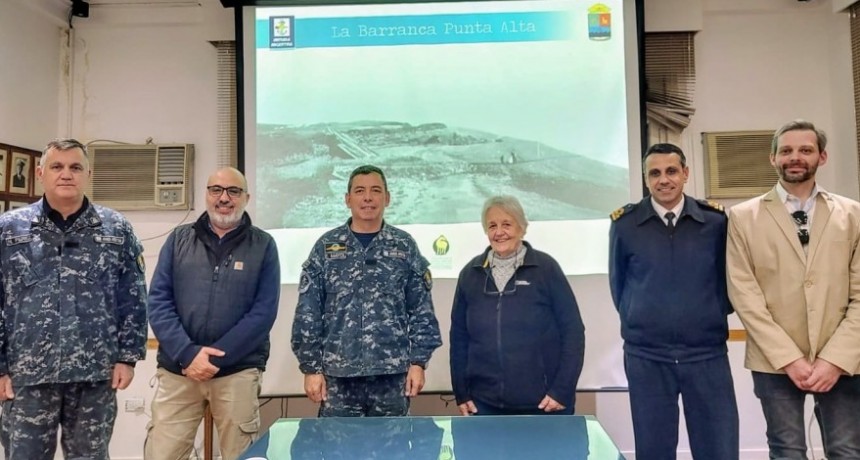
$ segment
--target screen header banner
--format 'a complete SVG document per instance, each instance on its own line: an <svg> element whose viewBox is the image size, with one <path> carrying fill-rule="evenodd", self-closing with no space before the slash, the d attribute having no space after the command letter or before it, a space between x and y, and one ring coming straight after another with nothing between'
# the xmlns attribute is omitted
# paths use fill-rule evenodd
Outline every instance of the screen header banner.
<svg viewBox="0 0 860 460"><path fill-rule="evenodd" d="M382 16L350 17L299 18L293 15L273 16L266 19L258 19L256 43L257 48L280 49L371 46L426 45L475 43L491 43L569 40L578 31L586 35L589 25L583 17L582 25L575 24L574 16L571 12L543 11L531 12Z"/></svg>

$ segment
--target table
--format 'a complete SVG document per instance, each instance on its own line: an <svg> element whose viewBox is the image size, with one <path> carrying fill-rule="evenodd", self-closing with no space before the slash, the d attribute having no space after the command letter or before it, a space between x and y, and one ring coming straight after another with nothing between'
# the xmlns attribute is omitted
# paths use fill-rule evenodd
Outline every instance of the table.
<svg viewBox="0 0 860 460"><path fill-rule="evenodd" d="M491 460L505 459L530 460L557 459L576 459L619 460L624 458L597 420L591 416L542 415L538 416L461 416L409 417L279 419L239 460L346 459Z"/></svg>

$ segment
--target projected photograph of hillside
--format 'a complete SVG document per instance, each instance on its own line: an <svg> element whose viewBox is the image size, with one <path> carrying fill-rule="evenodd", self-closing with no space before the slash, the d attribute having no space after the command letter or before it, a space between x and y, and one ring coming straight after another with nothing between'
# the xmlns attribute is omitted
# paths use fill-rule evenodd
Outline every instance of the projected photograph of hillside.
<svg viewBox="0 0 860 460"><path fill-rule="evenodd" d="M413 124L387 121L361 121L346 123L325 123L297 126L267 124L258 126L257 139L256 223L264 228L296 228L329 227L343 223L349 215L343 200L349 174L355 167L365 164L377 165L386 172L392 203L386 211L386 220L393 224L429 224L474 222L479 219L481 207L487 197L501 193L515 195L522 203L530 220L564 220L604 218L620 204L628 201L628 169L599 160L606 152L573 152L556 149L535 140L507 137L501 134L466 129L439 123Z"/></svg>

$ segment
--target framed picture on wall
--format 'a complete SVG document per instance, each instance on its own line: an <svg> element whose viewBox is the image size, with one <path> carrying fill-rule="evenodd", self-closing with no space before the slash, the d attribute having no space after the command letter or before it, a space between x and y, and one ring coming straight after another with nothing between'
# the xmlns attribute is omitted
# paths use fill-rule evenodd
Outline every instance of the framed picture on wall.
<svg viewBox="0 0 860 460"><path fill-rule="evenodd" d="M2 147L0 147L0 192L6 192L8 189L8 159L10 154L10 150Z"/></svg>
<svg viewBox="0 0 860 460"><path fill-rule="evenodd" d="M9 183L9 192L20 194L29 195L30 193L32 178L32 158L30 154L19 152L12 152L11 159L11 165Z"/></svg>
<svg viewBox="0 0 860 460"><path fill-rule="evenodd" d="M9 203L8 210L12 210L24 207L29 205L30 204L26 202L16 201L9 201Z"/></svg>
<svg viewBox="0 0 860 460"><path fill-rule="evenodd" d="M44 189L41 180L37 177L36 172L36 168L39 164L41 158L41 154L37 156L33 156L33 181L33 191L32 196L37 198L41 198L44 193Z"/></svg>

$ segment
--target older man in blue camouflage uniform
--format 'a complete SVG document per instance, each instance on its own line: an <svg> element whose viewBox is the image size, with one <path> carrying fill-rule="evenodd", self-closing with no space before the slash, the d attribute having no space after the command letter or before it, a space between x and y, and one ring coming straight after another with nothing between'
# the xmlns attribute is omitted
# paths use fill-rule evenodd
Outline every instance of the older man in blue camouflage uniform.
<svg viewBox="0 0 860 460"><path fill-rule="evenodd" d="M316 243L303 267L299 289L300 295L293 326L292 345L304 377L305 392L312 401L321 403L319 416L395 416L408 414L409 398L417 395L424 385L424 370L434 350L441 345L439 328L433 309L430 291L432 283L427 261L420 253L414 240L407 233L384 223L383 212L391 201L384 173L375 166L361 166L351 173L345 200L353 216L345 224L324 234Z"/></svg>
<svg viewBox="0 0 860 460"><path fill-rule="evenodd" d="M61 446L66 458L109 459L108 448L116 414L116 390L126 388L132 380L134 363L145 357L146 325L144 273L142 248L128 221L117 212L90 203L83 193L91 175L85 147L74 139L52 141L45 149L35 175L44 184L44 198L32 205L0 215L0 306L0 398L3 402L0 435L7 460L52 460L56 449L58 427L62 426Z"/></svg>

